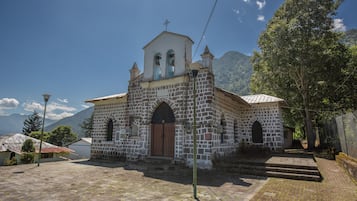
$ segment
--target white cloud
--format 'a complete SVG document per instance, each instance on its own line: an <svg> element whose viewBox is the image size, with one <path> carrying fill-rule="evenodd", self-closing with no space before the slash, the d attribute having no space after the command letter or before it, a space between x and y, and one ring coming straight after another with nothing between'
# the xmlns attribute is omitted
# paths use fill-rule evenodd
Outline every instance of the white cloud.
<svg viewBox="0 0 357 201"><path fill-rule="evenodd" d="M57 98L57 100L63 103L68 103L68 99L63 99Z"/></svg>
<svg viewBox="0 0 357 201"><path fill-rule="evenodd" d="M257 0L256 3L258 7L259 10L263 9L265 7L266 3L266 1L265 0L261 1Z"/></svg>
<svg viewBox="0 0 357 201"><path fill-rule="evenodd" d="M261 22L265 21L265 16L263 15L258 15L257 20L259 21L263 21Z"/></svg>
<svg viewBox="0 0 357 201"><path fill-rule="evenodd" d="M240 13L239 9L236 9L234 8L232 9L234 13L238 15Z"/></svg>
<svg viewBox="0 0 357 201"><path fill-rule="evenodd" d="M343 22L343 19L334 19L333 24L333 28L334 26L333 30L336 31L342 32L346 31L346 27Z"/></svg>
<svg viewBox="0 0 357 201"><path fill-rule="evenodd" d="M248 3L251 1L249 0L243 0L243 2Z"/></svg>
<svg viewBox="0 0 357 201"><path fill-rule="evenodd" d="M0 109L16 109L19 104L19 101L17 99L13 98L4 98L0 99Z"/></svg>
<svg viewBox="0 0 357 201"><path fill-rule="evenodd" d="M25 102L27 103L23 103L23 105L22 105L25 111L33 112L34 111L42 111L44 109L44 105L43 107L40 103L34 102Z"/></svg>
<svg viewBox="0 0 357 201"><path fill-rule="evenodd" d="M86 109L90 107L89 105L82 104L81 106L84 108L86 108Z"/></svg>
<svg viewBox="0 0 357 201"><path fill-rule="evenodd" d="M47 107L47 111L51 112L52 111L60 110L68 112L72 112L77 110L76 108L61 104L59 103L54 102L50 103Z"/></svg>
<svg viewBox="0 0 357 201"><path fill-rule="evenodd" d="M59 103L55 102L51 102L51 103L47 105L46 112L46 117L50 119L57 120L62 119L62 118L74 115L74 113L73 112L77 110L76 108L72 107ZM23 104L23 107L25 111L33 112L34 111L39 111L43 112L45 106L40 103L33 101L31 102L27 102Z"/></svg>
<svg viewBox="0 0 357 201"><path fill-rule="evenodd" d="M48 113L46 113L46 118L48 118L54 120L59 120L64 118L69 117L74 115L74 113L64 112L58 114L50 112Z"/></svg>

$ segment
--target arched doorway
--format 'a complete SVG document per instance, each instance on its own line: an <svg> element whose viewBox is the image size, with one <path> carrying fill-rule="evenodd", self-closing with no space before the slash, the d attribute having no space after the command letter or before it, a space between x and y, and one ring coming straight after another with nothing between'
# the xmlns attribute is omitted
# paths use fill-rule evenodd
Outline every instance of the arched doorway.
<svg viewBox="0 0 357 201"><path fill-rule="evenodd" d="M262 128L261 124L257 121L256 120L253 124L252 129L252 139L253 143L263 143L263 137Z"/></svg>
<svg viewBox="0 0 357 201"><path fill-rule="evenodd" d="M175 117L173 112L170 106L163 102L158 107L153 114L151 124L152 122L151 131L151 155L153 156L174 157L175 135Z"/></svg>

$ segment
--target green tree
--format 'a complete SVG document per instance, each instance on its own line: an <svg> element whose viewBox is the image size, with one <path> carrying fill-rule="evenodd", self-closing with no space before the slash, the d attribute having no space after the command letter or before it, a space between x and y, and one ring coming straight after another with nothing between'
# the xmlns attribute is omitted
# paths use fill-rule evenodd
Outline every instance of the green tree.
<svg viewBox="0 0 357 201"><path fill-rule="evenodd" d="M30 139L26 139L28 140L25 140L22 146L21 151L24 152L34 152L35 150L35 148L32 140Z"/></svg>
<svg viewBox="0 0 357 201"><path fill-rule="evenodd" d="M77 134L73 133L71 127L69 126L59 126L52 131L51 132L49 139L48 137L48 142L55 145L60 146L65 146L77 140Z"/></svg>
<svg viewBox="0 0 357 201"><path fill-rule="evenodd" d="M41 135L41 131L34 131L30 133L29 136L40 140ZM43 132L43 141L46 141L47 143L49 136L50 138L51 133L47 132Z"/></svg>
<svg viewBox="0 0 357 201"><path fill-rule="evenodd" d="M91 135L93 128L93 113L90 118L85 119L80 125L80 126L84 132L85 133L85 137L91 137Z"/></svg>
<svg viewBox="0 0 357 201"><path fill-rule="evenodd" d="M22 157L21 160L24 163L32 163L34 159L34 155L33 153L35 150L35 148L32 140L31 139L27 139L27 141L26 139L22 146L21 151L24 152Z"/></svg>
<svg viewBox="0 0 357 201"><path fill-rule="evenodd" d="M32 132L34 131L38 131L40 130L42 125L41 118L37 112L35 110L32 115L28 116L28 118L24 121L24 125L22 130L23 134L28 135Z"/></svg>
<svg viewBox="0 0 357 201"><path fill-rule="evenodd" d="M340 42L341 34L333 30L333 18L336 10L342 1L326 0L286 0L282 5L275 13L273 17L269 22L265 31L260 35L259 42L260 52L255 52L252 58L254 73L252 78L251 87L253 92L268 93L284 98L288 103L290 109L287 115L287 122L297 125L304 124L307 137L309 150L314 147L315 137L313 130L313 119L317 119L318 111L324 110L328 110L335 107L333 103L337 102L341 98L341 94L337 97L333 90L336 89L341 82L341 75L348 61L348 52L345 46Z"/></svg>

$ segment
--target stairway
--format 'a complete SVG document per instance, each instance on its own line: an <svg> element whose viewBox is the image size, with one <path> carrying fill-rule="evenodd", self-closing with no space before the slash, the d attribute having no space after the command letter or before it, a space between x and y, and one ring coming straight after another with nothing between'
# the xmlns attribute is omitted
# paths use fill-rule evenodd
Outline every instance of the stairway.
<svg viewBox="0 0 357 201"><path fill-rule="evenodd" d="M229 161L223 162L222 161L214 166L218 169L226 172L243 174L261 176L282 178L299 180L314 181L321 181L322 179L321 175L317 167L318 166L303 165L278 163L264 162L259 162L244 160L233 160Z"/></svg>

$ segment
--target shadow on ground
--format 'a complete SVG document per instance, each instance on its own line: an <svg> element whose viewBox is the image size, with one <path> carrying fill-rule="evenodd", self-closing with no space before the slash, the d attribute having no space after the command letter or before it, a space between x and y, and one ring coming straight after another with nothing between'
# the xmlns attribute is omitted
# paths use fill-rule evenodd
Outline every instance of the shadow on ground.
<svg viewBox="0 0 357 201"><path fill-rule="evenodd" d="M111 161L84 160L80 161L74 161L73 163L84 165L97 166L116 169L117 168L123 168L124 170L142 172L143 176L162 180L182 184L192 184L192 169L185 167L181 165L165 164L152 164L144 162L125 162ZM248 187L253 185L248 181L252 179L265 180L268 178L267 177L233 174L224 172L219 170L200 170L199 168L197 177L198 179L198 185L219 187L226 183L230 183L235 185L239 185L244 187Z"/></svg>

